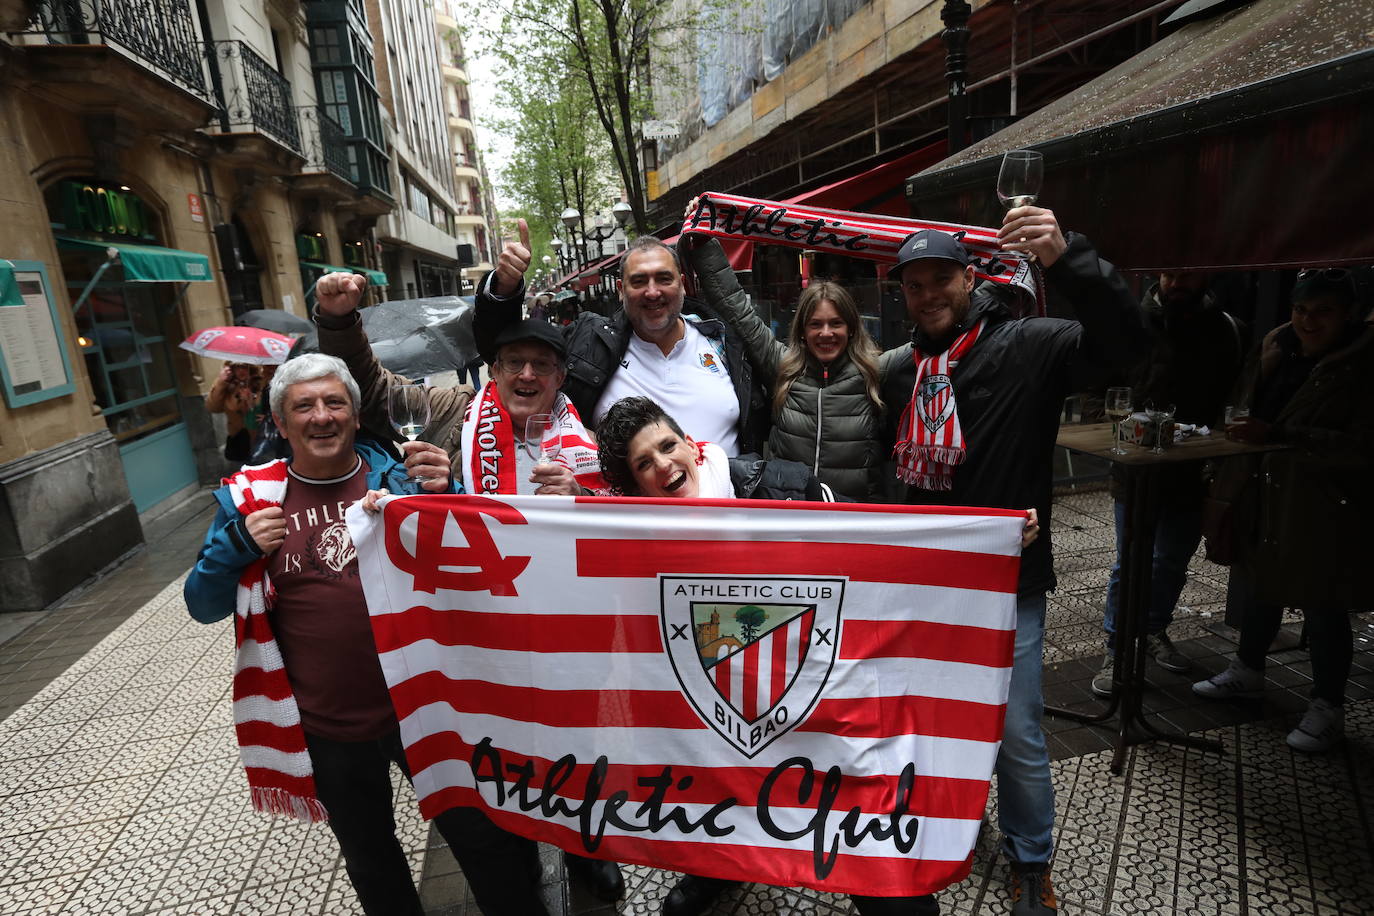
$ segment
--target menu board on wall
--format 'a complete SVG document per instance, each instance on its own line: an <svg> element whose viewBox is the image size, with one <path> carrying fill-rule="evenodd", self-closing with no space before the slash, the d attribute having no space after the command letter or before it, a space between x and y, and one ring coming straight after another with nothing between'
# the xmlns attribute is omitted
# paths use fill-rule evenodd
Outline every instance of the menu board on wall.
<svg viewBox="0 0 1374 916"><path fill-rule="evenodd" d="M13 285L19 295L0 302L0 375L3 379L6 400L11 408L74 392L74 386L66 349L46 273L42 263L26 261L0 262L13 270Z"/></svg>

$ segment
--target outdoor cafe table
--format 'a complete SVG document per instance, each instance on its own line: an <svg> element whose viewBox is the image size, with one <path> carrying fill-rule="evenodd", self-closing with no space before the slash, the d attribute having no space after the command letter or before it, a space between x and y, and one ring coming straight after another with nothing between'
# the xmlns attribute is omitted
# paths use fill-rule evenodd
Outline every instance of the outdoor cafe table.
<svg viewBox="0 0 1374 916"><path fill-rule="evenodd" d="M1156 454L1146 446L1125 443L1126 454L1112 454L1113 434L1111 423L1061 425L1056 444L1078 453L1095 456L1122 468L1126 491L1126 514L1122 545L1121 584L1122 601L1118 616L1112 698L1106 710L1095 715L1047 706L1048 714L1092 725L1109 725L1114 714L1117 718L1112 773L1120 775L1125 759L1125 748L1131 743L1148 740L1162 740L1221 753L1220 742L1184 734L1162 731L1143 717L1142 699L1145 687L1145 641L1151 592L1154 534L1159 516L1159 471L1161 467L1273 450L1282 446L1248 444L1227 439L1220 435L1190 436Z"/></svg>

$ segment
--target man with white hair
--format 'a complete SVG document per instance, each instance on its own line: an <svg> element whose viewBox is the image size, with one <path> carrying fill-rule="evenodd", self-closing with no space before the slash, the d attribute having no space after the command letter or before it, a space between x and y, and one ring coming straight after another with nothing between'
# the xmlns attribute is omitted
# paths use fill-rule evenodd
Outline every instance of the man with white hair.
<svg viewBox="0 0 1374 916"><path fill-rule="evenodd" d="M393 762L409 777L397 720L375 646L355 553L343 515L350 505L373 489L405 494L452 491L449 458L442 448L422 442L406 443L406 465L373 439L358 437L360 392L343 361L323 354L307 354L284 363L270 385L270 406L277 426L292 447L292 458L246 467L228 478L215 496L220 505L183 592L193 618L208 624L234 614L236 643L233 713L254 808L310 821L327 820L337 839L352 883L367 914L423 914L405 852L395 836L390 768ZM462 868L482 912L491 916L523 916L546 913L537 888L537 850L533 843L501 830L476 808L454 808L433 819Z"/></svg>

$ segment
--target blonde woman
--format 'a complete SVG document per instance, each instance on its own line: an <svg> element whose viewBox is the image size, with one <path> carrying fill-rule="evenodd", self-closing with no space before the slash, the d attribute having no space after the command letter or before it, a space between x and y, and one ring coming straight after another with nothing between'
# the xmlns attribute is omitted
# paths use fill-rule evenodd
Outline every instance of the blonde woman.
<svg viewBox="0 0 1374 916"><path fill-rule="evenodd" d="M769 439L771 456L803 463L838 495L862 502L878 501L881 491L880 472L885 459L880 446L884 406L880 394L879 350L867 333L853 297L840 285L829 281L812 283L799 298L787 345L778 341L749 305L719 244L713 240L698 242L690 254L707 305L741 335L760 382L771 394L773 424Z"/></svg>

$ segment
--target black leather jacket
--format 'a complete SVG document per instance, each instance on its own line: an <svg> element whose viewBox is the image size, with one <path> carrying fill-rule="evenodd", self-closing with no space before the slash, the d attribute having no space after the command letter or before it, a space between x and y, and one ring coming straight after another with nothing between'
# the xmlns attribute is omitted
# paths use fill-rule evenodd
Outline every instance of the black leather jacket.
<svg viewBox="0 0 1374 916"><path fill-rule="evenodd" d="M601 395L627 350L632 329L622 307L609 318L586 311L562 329L567 350L567 375L562 388L582 417L589 421ZM753 368L746 356L742 340L696 301L688 298L683 311L707 317L694 324L701 333L721 343L739 406L738 447L741 453L761 451L766 436L769 411L764 391L755 383ZM524 297L523 286L508 297L499 297L489 293L489 273L478 286L474 322L474 332L478 349L484 360L490 363L495 355L494 341L503 328L520 320L520 307Z"/></svg>

